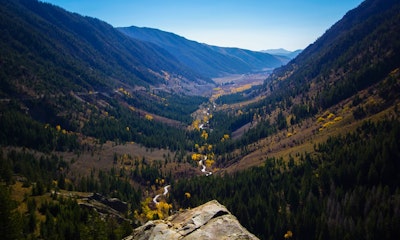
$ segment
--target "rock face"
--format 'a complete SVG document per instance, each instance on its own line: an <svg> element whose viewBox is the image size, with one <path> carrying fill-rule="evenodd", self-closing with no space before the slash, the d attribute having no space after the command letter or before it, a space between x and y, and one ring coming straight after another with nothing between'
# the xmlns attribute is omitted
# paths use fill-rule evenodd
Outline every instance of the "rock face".
<svg viewBox="0 0 400 240"><path fill-rule="evenodd" d="M107 198L98 193L94 193L91 197L88 198L91 200L95 200L101 202L101 203L106 205L121 213L126 213L128 210L128 204L116 198Z"/></svg>
<svg viewBox="0 0 400 240"><path fill-rule="evenodd" d="M116 198L109 198L97 193L95 193L90 196L83 198L78 199L78 204L82 207L94 210L104 217L110 216L114 218L119 222L131 222L130 220L125 218L124 214L128 211L128 204Z"/></svg>
<svg viewBox="0 0 400 240"><path fill-rule="evenodd" d="M213 200L198 207L188 210L183 211L171 216L164 220L149 221L144 225L135 229L131 235L125 238L125 240L131 240L136 239L141 240L154 239L182 239L186 240L191 239L203 239L207 240L216 239L259 239L255 236L246 230L229 211L222 205L215 200Z"/></svg>

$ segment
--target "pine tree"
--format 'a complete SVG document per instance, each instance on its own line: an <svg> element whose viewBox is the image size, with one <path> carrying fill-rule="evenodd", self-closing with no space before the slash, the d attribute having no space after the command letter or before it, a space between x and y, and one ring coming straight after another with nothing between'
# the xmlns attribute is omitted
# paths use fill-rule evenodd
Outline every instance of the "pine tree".
<svg viewBox="0 0 400 240"><path fill-rule="evenodd" d="M22 234L21 229L21 223L20 218L15 211L16 206L10 197L10 193L8 188L0 184L0 233L1 239L7 240L10 239L20 239Z"/></svg>

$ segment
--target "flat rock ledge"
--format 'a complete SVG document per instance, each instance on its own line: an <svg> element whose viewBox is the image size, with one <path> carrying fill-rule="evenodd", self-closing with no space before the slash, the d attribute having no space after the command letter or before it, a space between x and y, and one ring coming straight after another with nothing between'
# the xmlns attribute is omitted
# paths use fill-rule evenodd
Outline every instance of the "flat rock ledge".
<svg viewBox="0 0 400 240"><path fill-rule="evenodd" d="M194 239L202 239L206 240L219 239L239 240L250 239L258 239L240 224L238 220L225 207L215 200L213 200L197 207L180 212L163 220L159 220L149 221L142 226L135 229L132 234L123 240L142 240L181 239L185 240Z"/></svg>

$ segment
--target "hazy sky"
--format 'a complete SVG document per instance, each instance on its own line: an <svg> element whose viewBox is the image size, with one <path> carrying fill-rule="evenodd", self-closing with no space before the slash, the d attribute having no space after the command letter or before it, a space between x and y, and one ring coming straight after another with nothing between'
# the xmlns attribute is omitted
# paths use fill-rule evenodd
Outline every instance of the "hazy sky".
<svg viewBox="0 0 400 240"><path fill-rule="evenodd" d="M67 10L87 16L95 17L107 22L116 27L134 26L155 28L178 34L188 39L212 45L228 47L236 47L254 50L260 50L278 48L284 48L290 50L302 49L312 43L332 25L343 17L346 12L358 6L363 0L41 0L46 2L50 2Z"/></svg>

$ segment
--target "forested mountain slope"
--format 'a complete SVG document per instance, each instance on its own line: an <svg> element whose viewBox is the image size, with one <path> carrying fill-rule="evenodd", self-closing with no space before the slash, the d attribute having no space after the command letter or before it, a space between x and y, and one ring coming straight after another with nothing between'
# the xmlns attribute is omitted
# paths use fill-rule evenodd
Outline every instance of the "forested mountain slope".
<svg viewBox="0 0 400 240"><path fill-rule="evenodd" d="M398 232L400 208L399 169L400 171L400 142L398 136L400 132L400 117L395 119L378 123L366 122L356 132L330 138L325 142L316 146L317 153L303 153L298 156L292 156L289 161L265 155L265 165L210 178L200 177L178 182L172 186L171 199L182 207L193 207L206 202L211 199L216 199L230 209L244 227L261 239L280 239L290 231L292 239L394 239ZM185 198L184 192L192 194L190 199Z"/></svg>
<svg viewBox="0 0 400 240"><path fill-rule="evenodd" d="M236 48L231 48L212 46L196 42L177 35L172 33L166 32L157 29L132 27L117 28L122 32L133 38L153 43L165 49L187 66L205 76L212 77L222 76L228 74L240 74L259 71L263 71L281 66L289 61L289 57L277 56L265 53Z"/></svg>
<svg viewBox="0 0 400 240"><path fill-rule="evenodd" d="M32 147L49 150L53 149L50 130L45 130L42 126L48 123L53 128L58 125L65 130L98 138L102 141L120 139L141 142L150 135L155 136L153 128L168 129L170 135L177 132L184 135L183 129L175 130L191 120L190 115L205 98L185 95L202 94L201 86L206 86L209 90L213 85L212 80L205 78L185 67L169 53L156 45L129 38L108 24L97 19L68 12L56 6L34 0L18 0L14 1L0 0L0 92L1 126L2 144ZM151 145L161 146L158 139L156 144L153 140ZM14 124L20 124L21 128L15 129Z"/></svg>
<svg viewBox="0 0 400 240"><path fill-rule="evenodd" d="M6 96L11 93L18 94L22 93L32 95L47 94L51 93L56 94L60 91L67 92L71 90L88 92L126 84L130 86L144 86L164 84L167 80L166 75L173 76L181 75L182 81L202 82L200 76L185 68L169 53L153 44L143 42L126 37L110 25L97 19L82 16L68 12L58 7L33 0L24 0L10 1L2 0L0 8L1 26L1 80L1 95Z"/></svg>
<svg viewBox="0 0 400 240"><path fill-rule="evenodd" d="M400 49L399 2L392 0L384 1L365 1L357 8L348 12L344 17L329 29L314 43L309 46L297 57L285 66L276 70L266 83L266 90L273 89L280 91L289 98L302 95L302 100L308 102L307 104L319 109L323 109L331 106L382 80L400 65ZM305 100L305 96L312 100Z"/></svg>
<svg viewBox="0 0 400 240"><path fill-rule="evenodd" d="M266 122L276 124L278 130L287 129L305 119L320 117L329 108L337 106L340 102L340 108L344 108L344 101L353 102L348 108L364 116L374 114L392 105L399 97L398 69L400 65L400 13L400 4L394 0L376 1L369 0L364 2L357 8L348 12L343 18L334 25L322 36L286 65L277 69L266 79L263 89L257 92L265 98L240 109L242 113L239 120L226 127L234 131L247 123L254 122ZM239 99L244 97L239 94L231 96L223 96L217 102L224 103L235 102L235 97ZM214 124L221 124L229 122L225 120ZM266 136L265 130L260 136ZM259 138L255 137L250 141L255 141ZM266 124L262 124L258 127L262 128ZM256 127L251 130L257 132Z"/></svg>

